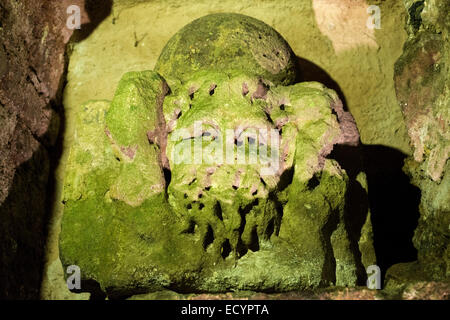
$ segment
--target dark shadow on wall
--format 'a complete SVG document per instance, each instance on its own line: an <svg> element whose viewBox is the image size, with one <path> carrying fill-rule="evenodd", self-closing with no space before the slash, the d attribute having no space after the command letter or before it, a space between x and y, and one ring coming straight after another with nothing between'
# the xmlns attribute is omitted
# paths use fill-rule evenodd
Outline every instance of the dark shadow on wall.
<svg viewBox="0 0 450 320"><path fill-rule="evenodd" d="M374 235L374 245L378 265L382 272L382 280L388 268L397 263L406 262L417 260L417 250L413 247L412 239L419 217L420 189L410 184L409 178L402 170L406 155L395 149L380 145L363 145L359 147L335 146L329 157L337 160L348 173L350 180L347 198L346 219L353 248L359 238L361 229L365 221L367 206L370 208ZM345 96L340 87L325 70L308 60L297 57L298 68L302 73L297 81L317 81L336 91L343 103L344 107L348 112ZM360 170L366 172L367 176L369 192L367 197L366 193L355 179Z"/></svg>
<svg viewBox="0 0 450 320"><path fill-rule="evenodd" d="M349 178L346 194L346 202L344 212L344 218L346 229L350 242L350 249L353 254L354 261L356 262L357 274L357 284L362 286L366 284L367 275L364 267L362 263L362 258L358 242L361 237L362 229L367 218L369 206L368 194L357 180L357 175L364 171L363 162L362 146L352 147L341 145L335 145L328 158L336 160L339 164L346 172Z"/></svg>
<svg viewBox="0 0 450 320"><path fill-rule="evenodd" d="M79 42L85 39L96 29L98 25L110 15L112 11L113 1L111 0L104 0L100 1L96 0L85 0L85 10L88 15L90 22L82 25L80 29L75 31L70 41Z"/></svg>
<svg viewBox="0 0 450 320"><path fill-rule="evenodd" d="M65 128L65 120L64 109L62 105L62 93L66 83L66 77L68 58L66 53L64 71L59 81L57 93L54 97L50 97L50 101L47 107L53 109L57 116L52 119L59 123L59 127L51 125L46 133L40 137L34 137L41 142L40 146L33 154L31 158L16 168L14 176L7 198L0 205L0 299L13 300L39 299L45 260L45 246L48 235L48 225L57 200L56 187L56 172L62 152ZM105 12L111 12L112 0L100 1L87 0L85 8L92 22L83 26L79 33L86 37L91 33L106 16ZM37 43L29 41L23 43L23 52L31 51ZM50 8L56 12L42 12L47 16L53 16L62 14L56 6ZM18 75L17 81L20 82L20 76L27 76L29 65L23 64L23 75ZM35 25L37 34L42 29L45 23ZM7 63L16 63L15 56L11 54ZM13 37L6 32L12 32L13 26L9 26L3 35ZM22 24L23 20L11 18L14 23ZM47 50L55 49L57 44L53 44ZM74 34L71 41L76 41L78 35ZM20 30L20 25L15 27ZM28 103L33 104L32 99ZM99 10L100 5L103 9Z"/></svg>
<svg viewBox="0 0 450 320"><path fill-rule="evenodd" d="M345 169L350 179L347 200L345 217L353 248L361 235L360 231L365 221L365 213L370 207L374 246L377 263L381 270L382 282L388 268L397 263L417 261L417 251L413 245L412 239L417 226L419 217L420 189L410 184L409 178L402 170L406 155L395 149L380 145L362 145L358 147L336 145L329 157L338 161L342 168ZM355 179L360 170L367 174L368 189L368 196Z"/></svg>
<svg viewBox="0 0 450 320"><path fill-rule="evenodd" d="M412 239L418 224L419 215L419 207L421 195L420 189L411 184L409 178L402 170L407 155L395 149L380 145L364 145L363 150L365 169L368 178L370 208L372 213L372 222L374 233L374 243L377 259L377 263L381 270L383 280L388 268L395 264L403 262L409 262L417 260L417 251L413 244Z"/></svg>
<svg viewBox="0 0 450 320"><path fill-rule="evenodd" d="M12 184L7 197L0 207L0 283L0 299L39 299L45 242L44 227L46 223L46 189L49 170L49 160L47 150L42 146L34 152L32 158L17 167Z"/></svg>
<svg viewBox="0 0 450 320"><path fill-rule="evenodd" d="M335 90L341 100L342 100L345 111L348 111L346 98L342 90L335 80L324 70L320 67L312 62L297 56L297 67L300 71L299 77L296 80L296 82L309 81L315 81L319 82L323 84L329 88Z"/></svg>

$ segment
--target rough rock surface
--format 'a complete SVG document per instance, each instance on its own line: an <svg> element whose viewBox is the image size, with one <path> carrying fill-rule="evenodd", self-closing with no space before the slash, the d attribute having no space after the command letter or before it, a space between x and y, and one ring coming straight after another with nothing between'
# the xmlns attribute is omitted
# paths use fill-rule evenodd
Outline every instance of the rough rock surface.
<svg viewBox="0 0 450 320"><path fill-rule="evenodd" d="M289 45L278 32L260 20L245 15L230 13L221 13L208 15L193 21L180 30L168 41L161 54L155 67L156 71L169 80L174 78L183 81L187 80L195 72L201 70L212 70L216 71L230 69L242 70L249 74L259 75L272 82L285 85L294 83L299 76L296 66L296 57Z"/></svg>
<svg viewBox="0 0 450 320"><path fill-rule="evenodd" d="M345 111L335 92L318 83L301 83L290 86L278 86L262 78L231 70L226 72L203 71L195 74L183 84L169 88L159 74L153 71L127 73L120 82L112 103L101 101L86 103L78 114L74 141L67 164L64 197L65 204L60 243L62 265L76 264L81 267L83 280L95 280L109 296L123 296L169 288L181 292L225 292L231 290L284 291L332 285L355 285L365 278L363 262L374 256L370 240L370 218L356 240L348 234L349 227L346 212L346 200L349 178L336 161L326 158L335 144L359 144L359 137L353 118ZM177 150L187 156L195 154L187 147L200 142L204 148L212 145L227 128L235 134L229 142L233 151L243 146L248 158L251 153L251 143L266 144L280 164L272 174L261 175L261 165L208 161L188 163L177 161ZM272 128L280 140L279 146L250 134L251 129ZM196 134L195 121L203 121L203 129ZM203 153L206 158L217 155L217 150ZM271 157L270 166L276 161Z"/></svg>
<svg viewBox="0 0 450 320"><path fill-rule="evenodd" d="M450 18L448 14L448 1L433 0L435 1L404 1L409 14L406 28L409 34L409 38L404 47L404 52L395 65L395 81L398 100L402 110L414 150L414 155L405 162L404 170L410 175L412 182L421 189L420 219L413 240L418 252L418 262L394 267L388 273L388 282L395 287L402 283L397 280L400 276L405 284L409 281L432 280L449 281L450 273L450 165L448 160L450 148L450 92L449 85L450 47L449 42Z"/></svg>
<svg viewBox="0 0 450 320"><path fill-rule="evenodd" d="M58 133L59 118L57 114L61 109L62 80L65 68L65 40L63 32L65 21L60 3L31 1L12 1L2 0L0 4L0 297L4 299L25 299L38 298L44 254L46 217L50 193L49 184L50 154Z"/></svg>
<svg viewBox="0 0 450 320"><path fill-rule="evenodd" d="M64 193L64 211L60 244L62 265L76 264L81 267L84 280L94 280L112 297L171 288L177 291L201 291L220 292L235 290L283 291L333 285L357 285L364 277L363 263L374 263L370 221L366 211L358 231L349 235L349 214L347 204L349 177L336 161L327 158L335 144L355 146L359 144L359 135L352 117L343 107L335 92L318 83L302 83L290 86L279 86L252 71L244 73L231 62L228 70L223 66L217 71L205 70L192 74L181 83L175 81L170 88L158 73L151 71L127 73L121 80L111 103L100 101L86 103L77 115L75 137L66 166ZM254 154L260 163L239 162L240 150L250 159ZM198 143L202 149L203 161L196 162ZM272 129L268 138L254 131ZM220 161L215 158L224 147L227 154ZM270 151L262 156L260 146L264 146ZM270 173L263 173L262 166L271 167ZM359 174L359 184L365 185L364 176ZM227 129L232 131L231 140L225 136ZM200 120L203 128L196 132L196 125ZM243 20L229 14L228 20ZM194 162L180 161L190 157L194 156ZM231 161L227 152L229 146L232 150Z"/></svg>
<svg viewBox="0 0 450 320"><path fill-rule="evenodd" d="M91 0L30 1L0 0L0 298L9 299L36 299L40 297L42 274L45 262L49 255L57 255L57 250L52 250L47 247L48 223L54 203L54 192L56 188L53 173L58 164L61 148L62 135L65 124L65 116L62 106L62 91L65 81L67 61L67 44L74 31L66 27L67 9L70 5L79 5L81 12L81 23L84 28L80 35L86 36L102 18L97 4ZM59 281L59 292L68 297L75 298L63 281ZM58 270L59 280L62 280L62 269L60 265L52 270ZM111 1L102 1L105 5Z"/></svg>

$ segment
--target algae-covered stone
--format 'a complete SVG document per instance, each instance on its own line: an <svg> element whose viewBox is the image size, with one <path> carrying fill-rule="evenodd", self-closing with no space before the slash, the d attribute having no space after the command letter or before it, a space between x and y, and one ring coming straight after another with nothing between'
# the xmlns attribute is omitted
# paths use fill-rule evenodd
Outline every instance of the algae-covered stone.
<svg viewBox="0 0 450 320"><path fill-rule="evenodd" d="M110 298L168 290L191 292L222 292L238 290L269 291L289 291L333 285L348 286L359 284L364 277L363 265L373 261L370 218L365 211L360 219L367 222L357 230L349 227L351 216L347 206L352 183L365 185L362 172L355 181L329 155L336 144L356 146L359 142L359 135L352 117L343 107L335 92L316 82L299 83L288 86L279 84L292 82L288 47L274 31L256 20L236 15L207 16L202 23L211 24L216 55L206 68L181 62L173 53L169 42L159 66L162 75L154 71L130 72L122 77L112 101L88 102L79 109L74 142L67 162L64 191L64 210L60 243L60 255L63 266L76 265L80 267L83 280L95 280ZM287 58L285 66L275 71L253 56L260 53L248 37L253 32L261 36L263 47L278 46L280 56L269 56L268 62L278 65ZM244 49L234 65L227 53L234 47L220 47L232 32L244 32L233 45ZM173 41L198 41L181 32ZM222 69L221 58L229 66ZM168 79L170 89L163 76L176 78ZM170 75L174 69L182 72Z"/></svg>
<svg viewBox="0 0 450 320"><path fill-rule="evenodd" d="M259 75L275 83L292 84L298 75L296 68L296 57L289 45L276 30L261 21L245 15L229 13L207 15L194 21L184 27L170 39L164 48L157 62L155 70L168 79L177 79L185 81L195 72L201 70L243 70L247 73Z"/></svg>
<svg viewBox="0 0 450 320"><path fill-rule="evenodd" d="M76 138L66 167L65 206L61 237L61 258L64 265L74 264L80 266L84 280L93 279L110 295L125 295L171 288L191 291L264 290L284 291L328 285L355 285L361 276L361 263L348 235L344 215L348 177L335 160L325 158L335 143L354 143L352 134L344 133L345 114L335 93L318 83L302 83L287 87L277 86L266 80L240 73L202 72L195 75L183 85L172 88L161 105L162 97L168 93L162 80L155 72L127 73L119 84L113 102L93 102L85 104L78 116ZM168 186L163 183L160 141L147 133L165 131L167 136L166 154L171 174ZM200 146L200 155L194 151Z"/></svg>
<svg viewBox="0 0 450 320"><path fill-rule="evenodd" d="M117 160L124 163L119 178L109 191L109 196L114 199L122 200L133 206L139 205L154 194L160 194L166 185L161 164L161 157L158 146L154 144L149 144L147 134L149 130L156 133L159 126L158 111L158 104L160 108L168 89L161 77L155 71L126 73L120 81L106 118L106 133L111 141Z"/></svg>

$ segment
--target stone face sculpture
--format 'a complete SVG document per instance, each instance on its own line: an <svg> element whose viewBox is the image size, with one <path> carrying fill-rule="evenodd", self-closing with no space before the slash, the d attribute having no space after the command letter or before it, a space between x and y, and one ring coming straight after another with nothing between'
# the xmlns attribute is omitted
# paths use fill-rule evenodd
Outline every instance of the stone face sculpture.
<svg viewBox="0 0 450 320"><path fill-rule="evenodd" d="M347 201L350 178L335 160L327 158L335 144L356 146L360 141L352 116L343 110L342 104L335 92L316 82L293 83L295 76L290 48L274 30L259 21L236 14L209 15L194 22L170 40L157 64L157 71L129 72L121 79L112 102L96 101L85 103L78 114L76 134L67 163L63 200L65 205L60 242L61 259L64 265L79 265L84 280L96 280L107 294L122 296L166 288L184 292L206 291L221 292L231 290L286 291L332 285L356 285L364 276L363 265L375 263L371 238L370 216L365 213L363 227L349 235ZM203 64L195 48L183 67L177 55L191 44L201 45L200 37L185 30L209 31L217 39L230 34L248 44L254 33L272 37L265 40L283 53L282 60L290 61L277 70L266 68L252 42L237 57L255 58L253 62L240 65L239 58L232 59L219 41L205 48L217 56ZM241 25L251 26L235 34L233 28ZM364 187L364 176L362 172L357 178Z"/></svg>

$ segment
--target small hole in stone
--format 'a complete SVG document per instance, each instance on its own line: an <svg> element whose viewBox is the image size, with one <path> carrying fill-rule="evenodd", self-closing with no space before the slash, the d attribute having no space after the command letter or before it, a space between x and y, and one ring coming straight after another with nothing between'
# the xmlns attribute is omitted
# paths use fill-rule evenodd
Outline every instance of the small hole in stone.
<svg viewBox="0 0 450 320"><path fill-rule="evenodd" d="M238 188L238 186L234 185L231 187L235 190L239 189Z"/></svg>
<svg viewBox="0 0 450 320"><path fill-rule="evenodd" d="M116 159L119 163L121 161L120 158L116 157Z"/></svg>
<svg viewBox="0 0 450 320"><path fill-rule="evenodd" d="M206 189L204 190L209 191L211 188L211 186L208 186L204 188Z"/></svg>
<svg viewBox="0 0 450 320"><path fill-rule="evenodd" d="M331 110L332 114L336 116L337 119L338 115L335 109L333 107Z"/></svg>
<svg viewBox="0 0 450 320"><path fill-rule="evenodd" d="M219 220L223 221L222 209L220 203L221 202L216 202L216 203L214 207L214 213L218 218Z"/></svg>
<svg viewBox="0 0 450 320"><path fill-rule="evenodd" d="M208 225L207 231L204 238L203 242L203 246L204 250L206 250L208 246L212 244L214 241L214 233L212 228L211 225Z"/></svg>
<svg viewBox="0 0 450 320"><path fill-rule="evenodd" d="M198 196L199 199L203 197L203 194L201 192Z"/></svg>
<svg viewBox="0 0 450 320"><path fill-rule="evenodd" d="M199 210L201 210L206 206L202 203L200 203L199 206Z"/></svg>
<svg viewBox="0 0 450 320"><path fill-rule="evenodd" d="M283 110L284 112L285 108L285 106L286 105L282 104L279 106L280 110Z"/></svg>
<svg viewBox="0 0 450 320"><path fill-rule="evenodd" d="M223 243L221 249L221 255L223 259L227 258L231 252L232 249L230 243L228 239L226 239Z"/></svg>
<svg viewBox="0 0 450 320"><path fill-rule="evenodd" d="M190 186L191 185L194 183L195 183L196 179L195 177L188 185Z"/></svg>
<svg viewBox="0 0 450 320"><path fill-rule="evenodd" d="M249 249L254 252L257 251L259 251L260 247L259 246L259 238L257 232L257 228L258 227L254 226L251 233L251 237L250 242L248 246L248 250Z"/></svg>
<svg viewBox="0 0 450 320"><path fill-rule="evenodd" d="M187 229L182 232L182 233L187 234L191 234L195 233L196 228L196 224L194 220L190 220L189 223L189 225Z"/></svg>
<svg viewBox="0 0 450 320"><path fill-rule="evenodd" d="M320 183L320 182L316 176L315 175L308 181L307 186L309 190L314 190Z"/></svg>
<svg viewBox="0 0 450 320"><path fill-rule="evenodd" d="M215 90L217 87L217 85L215 84L211 84L209 91L209 95L211 96L214 95L215 91Z"/></svg>
<svg viewBox="0 0 450 320"><path fill-rule="evenodd" d="M169 184L170 184L172 175L171 172L171 170L166 168L163 168L163 172L166 184L166 189Z"/></svg>
<svg viewBox="0 0 450 320"><path fill-rule="evenodd" d="M188 196L185 192L184 197L185 200L186 198L187 200Z"/></svg>
<svg viewBox="0 0 450 320"><path fill-rule="evenodd" d="M240 237L238 240L238 243L236 245L236 253L238 257L239 258L243 257L248 251L248 246L245 244L244 243Z"/></svg>
<svg viewBox="0 0 450 320"><path fill-rule="evenodd" d="M189 203L186 207L189 211L190 210L192 209L192 204Z"/></svg>
<svg viewBox="0 0 450 320"><path fill-rule="evenodd" d="M257 188L256 190L252 192L252 196L253 196L257 195L258 191Z"/></svg>
<svg viewBox="0 0 450 320"><path fill-rule="evenodd" d="M270 239L270 238L272 235L274 231L275 227L274 219L272 218L269 222L264 235L265 235L266 239Z"/></svg>
<svg viewBox="0 0 450 320"><path fill-rule="evenodd" d="M190 99L193 100L194 98L194 92L190 94L189 95Z"/></svg>

